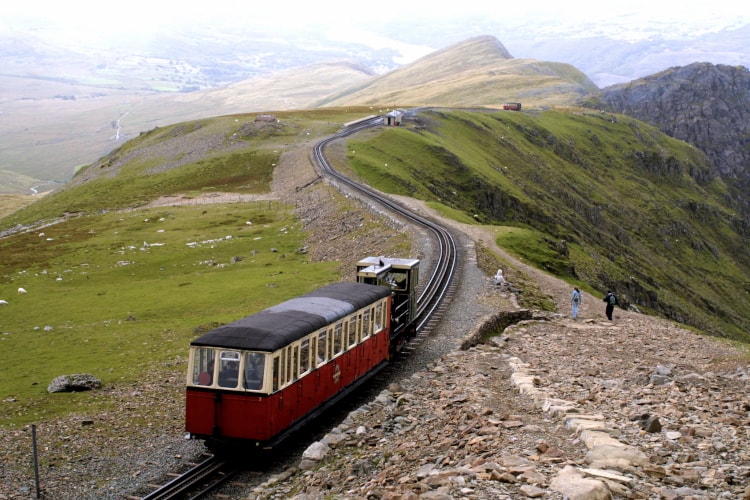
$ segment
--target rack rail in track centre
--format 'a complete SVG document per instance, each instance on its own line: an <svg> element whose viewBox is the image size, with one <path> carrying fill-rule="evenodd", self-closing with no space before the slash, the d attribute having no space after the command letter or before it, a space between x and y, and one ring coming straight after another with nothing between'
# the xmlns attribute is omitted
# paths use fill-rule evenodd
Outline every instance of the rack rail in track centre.
<svg viewBox="0 0 750 500"><path fill-rule="evenodd" d="M165 500L183 497L187 492L203 485L201 491L191 498L201 498L211 491L217 488L242 469L239 466L219 457L212 456L203 462L196 464L189 470L173 479L148 495L141 497L141 500Z"/></svg>

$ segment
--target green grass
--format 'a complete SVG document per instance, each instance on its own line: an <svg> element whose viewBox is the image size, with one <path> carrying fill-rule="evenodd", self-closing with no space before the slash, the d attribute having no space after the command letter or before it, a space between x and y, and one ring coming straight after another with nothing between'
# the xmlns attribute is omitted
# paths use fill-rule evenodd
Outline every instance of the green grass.
<svg viewBox="0 0 750 500"><path fill-rule="evenodd" d="M557 311L557 305L552 297L539 288L536 282L511 262L492 251L483 242L476 242L477 261L479 268L488 275L494 275L497 269L503 269L506 281L513 283L522 293L517 295L516 299L521 307L528 309L546 311ZM498 232L503 232L505 228L500 228Z"/></svg>
<svg viewBox="0 0 750 500"><path fill-rule="evenodd" d="M73 180L50 196L46 196L35 203L0 220L0 228L55 219L71 212L94 212L143 205L161 196L180 193L196 195L207 192L226 191L245 193L261 193L269 191L274 167L285 149L309 141L311 136L334 133L340 129L341 124L372 113L370 108L353 108L347 110L333 109L275 113L278 123L255 123L256 113L232 115L156 128L144 133L86 167L79 169Z"/></svg>
<svg viewBox="0 0 750 500"><path fill-rule="evenodd" d="M0 218L13 213L26 206L37 201L40 198L30 195L0 194Z"/></svg>
<svg viewBox="0 0 750 500"><path fill-rule="evenodd" d="M20 426L76 412L90 414L119 403L110 394L112 388L136 387L145 374L163 373L167 379L184 370L189 342L207 328L229 322L341 278L341 262L312 263L302 250L307 237L294 213L295 207L269 201L146 208L148 203L162 196L179 194L186 199L208 193L261 194L269 192L274 168L284 151L340 129L340 124L373 113L369 108L278 113L275 123L255 123L254 115L236 115L155 128L82 169L68 185L26 206L9 199L9 214L0 220L0 228L26 228L0 240L0 297L10 302L0 310L0 360L5 374L0 380L0 426ZM56 376L87 372L103 380L104 389L85 393L47 394L46 387ZM372 230L374 222L369 219L349 235L353 238ZM24 296L15 293L19 286L29 290Z"/></svg>
<svg viewBox="0 0 750 500"><path fill-rule="evenodd" d="M499 246L524 259L528 264L557 276L571 276L572 266L567 254L567 246L560 246L560 242L551 240L542 233L528 229L520 228L509 228L497 237L496 242Z"/></svg>
<svg viewBox="0 0 750 500"><path fill-rule="evenodd" d="M0 354L5 374L0 380L0 414L4 415L2 425L21 425L63 414L83 406L108 405L108 400L95 394L47 394L46 387L53 378L61 374L92 373L107 385L135 383L143 371L158 370L186 356L187 346L200 326L229 322L338 278L333 264L312 264L299 250L305 238L288 209L282 206L260 203L177 207L106 214L75 219L46 228L42 237L33 232L17 238L0 240L0 259L3 263L2 294L10 304L3 307L0 323ZM14 290L24 286L29 293L19 296Z"/></svg>

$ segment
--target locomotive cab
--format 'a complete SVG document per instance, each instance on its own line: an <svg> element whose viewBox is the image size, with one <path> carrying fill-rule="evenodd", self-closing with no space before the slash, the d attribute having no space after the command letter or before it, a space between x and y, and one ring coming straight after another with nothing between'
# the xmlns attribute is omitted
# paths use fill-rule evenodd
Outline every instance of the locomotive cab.
<svg viewBox="0 0 750 500"><path fill-rule="evenodd" d="M357 262L357 282L387 287L392 290L393 298L393 306L391 322L391 333L392 345L396 348L400 347L401 343L416 335L416 319L417 289L419 282L419 260L415 259L380 257L368 257Z"/></svg>

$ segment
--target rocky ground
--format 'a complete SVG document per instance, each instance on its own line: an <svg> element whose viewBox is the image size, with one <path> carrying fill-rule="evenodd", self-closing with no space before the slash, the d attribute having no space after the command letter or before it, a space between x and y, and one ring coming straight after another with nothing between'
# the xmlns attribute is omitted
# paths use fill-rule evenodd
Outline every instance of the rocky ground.
<svg viewBox="0 0 750 500"><path fill-rule="evenodd" d="M527 274L558 304L559 313L528 312L529 317L487 341L476 340L503 313L520 314L515 295L497 286L477 268L475 246L480 241L497 253L491 234L478 227L449 223L460 238L462 259L458 289L440 324L393 376L385 390L353 412L283 468L271 474L242 476L220 492L222 498L259 499L517 499L521 498L750 499L750 407L748 355L727 344L655 318L618 309L613 322L606 321L602 298L586 295L578 321L569 318L569 285L504 256ZM198 442L181 440L183 373L175 368L136 387L107 388L121 403L119 412L45 423L43 448L54 464L43 471L46 498L122 498L203 452ZM346 237L379 210L329 209L337 196L317 181L304 150L288 152L278 169L274 192L296 202L302 219L311 231L310 251L315 259L349 262L362 255L362 248L388 250L408 233L421 249L425 238L394 220L384 222L389 229L362 241ZM33 497L28 465L28 428L0 435L0 499ZM141 426L145 408L158 405L160 416ZM427 215L436 216L413 200L401 199ZM419 257L429 261L429 251L421 250Z"/></svg>
<svg viewBox="0 0 750 500"><path fill-rule="evenodd" d="M559 314L532 313L532 318L518 323L488 342L471 340L503 310L517 310L513 297L476 270L471 241L492 242L477 229L453 225L467 236L461 290L431 342L454 348L421 370L396 381L376 399L350 415L344 422L307 450L299 463L255 488L234 490L239 498L354 499L544 498L555 499L641 498L686 499L750 498L750 406L747 357L727 344L700 335L672 323L618 308L613 323L606 320L602 298L586 295L578 321L568 317L570 286L514 261L556 299Z"/></svg>

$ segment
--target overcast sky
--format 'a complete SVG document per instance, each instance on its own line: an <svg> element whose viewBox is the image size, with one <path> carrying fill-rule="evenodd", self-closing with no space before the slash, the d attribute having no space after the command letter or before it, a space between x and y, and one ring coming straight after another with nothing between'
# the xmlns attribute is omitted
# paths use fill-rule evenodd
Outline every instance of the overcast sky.
<svg viewBox="0 0 750 500"><path fill-rule="evenodd" d="M695 35L750 24L750 9L735 0L713 0L705 2L687 2L683 0L523 0L511 3L494 0L468 0L444 3L433 0L376 0L372 2L358 2L350 0L269 0L261 3L251 0L133 0L126 2L115 2L103 0L19 0L5 5L0 16L0 26L44 28L45 34L58 44L106 50L117 45L126 47L135 40L145 41L150 33L181 30L189 26L211 36L212 31L240 36L243 31L264 31L282 38L304 31L307 39L312 35L337 41L361 43L375 49L389 48L397 50L401 55L397 62L404 64L457 41L456 32L466 37L481 35L494 35L513 52L513 40L534 40L586 36L603 36L631 41L650 37L681 38L684 34ZM383 36L383 23L399 22L399 30L390 30L388 37ZM403 21L411 23L416 29L401 28Z"/></svg>
<svg viewBox="0 0 750 500"><path fill-rule="evenodd" d="M115 2L99 0L21 0L6 3L0 15L5 18L22 16L26 18L56 22L73 30L150 30L174 23L231 21L278 23L282 22L287 26L332 26L346 24L363 25L397 19L412 19L416 22L426 22L431 19L454 19L469 14L516 23L540 20L613 22L618 18L629 21L646 20L714 23L718 20L728 23L750 19L750 7L736 0L714 0L703 2L691 2L671 0L524 0L516 2L499 2L495 0L464 1L443 3L432 0L379 0L372 2L360 2L337 0L271 0L260 3L250 0L213 0L197 2L190 0L133 0L125 2Z"/></svg>

